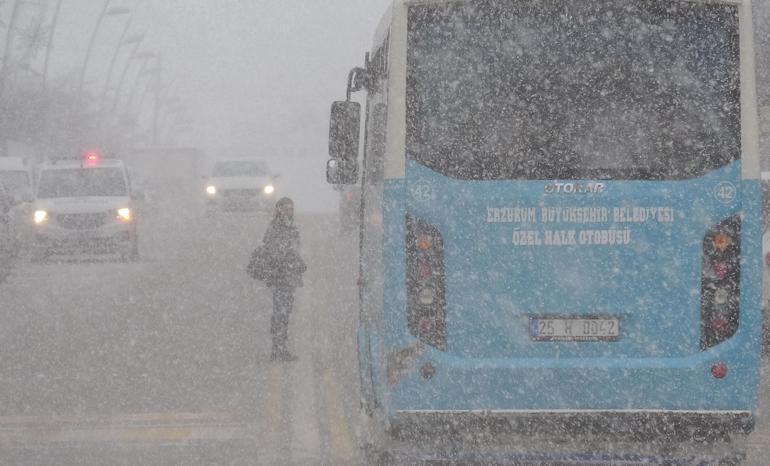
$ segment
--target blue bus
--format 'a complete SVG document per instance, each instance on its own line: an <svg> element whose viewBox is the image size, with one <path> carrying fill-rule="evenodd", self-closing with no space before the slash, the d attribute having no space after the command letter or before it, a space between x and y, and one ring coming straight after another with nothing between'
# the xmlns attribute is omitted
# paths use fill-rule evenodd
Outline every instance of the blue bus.
<svg viewBox="0 0 770 466"><path fill-rule="evenodd" d="M757 408L761 318L761 196L751 3L747 0L701 1L671 0L454 0L398 1L385 14L364 65L350 72L347 100L333 104L327 182L361 185L359 356L363 403L372 421L387 437L444 427L476 429L481 425L522 431L557 425L580 431L624 431L702 436L751 432ZM350 94L366 90L365 116ZM359 158L359 133L365 142Z"/></svg>

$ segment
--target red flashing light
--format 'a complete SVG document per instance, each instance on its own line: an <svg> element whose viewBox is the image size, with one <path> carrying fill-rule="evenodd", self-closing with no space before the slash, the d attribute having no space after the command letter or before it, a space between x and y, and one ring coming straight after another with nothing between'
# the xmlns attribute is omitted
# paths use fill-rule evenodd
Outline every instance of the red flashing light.
<svg viewBox="0 0 770 466"><path fill-rule="evenodd" d="M347 201L351 202L354 200L355 194L352 192L348 192L347 191L346 196Z"/></svg>
<svg viewBox="0 0 770 466"><path fill-rule="evenodd" d="M765 256L765 264L766 266L770 266L770 252L768 252Z"/></svg>
<svg viewBox="0 0 770 466"><path fill-rule="evenodd" d="M720 362L714 364L711 369L711 373L713 377L717 379L721 379L725 378L728 372L727 364Z"/></svg>
<svg viewBox="0 0 770 466"><path fill-rule="evenodd" d="M90 151L86 153L85 152L84 157L83 157L87 165L92 165L96 164L100 161L101 157L101 156L98 152L94 151Z"/></svg>

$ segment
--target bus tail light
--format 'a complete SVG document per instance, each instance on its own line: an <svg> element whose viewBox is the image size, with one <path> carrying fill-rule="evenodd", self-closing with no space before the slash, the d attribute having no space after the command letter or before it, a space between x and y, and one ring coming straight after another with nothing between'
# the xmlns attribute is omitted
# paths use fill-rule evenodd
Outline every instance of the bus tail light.
<svg viewBox="0 0 770 466"><path fill-rule="evenodd" d="M720 362L714 364L711 369L711 373L714 378L718 379L722 379L726 377L728 372L727 364Z"/></svg>
<svg viewBox="0 0 770 466"><path fill-rule="evenodd" d="M704 238L703 248L701 288L701 325L700 346L701 350L706 350L732 337L737 330L739 322L740 284L741 221L739 215L734 215L709 229Z"/></svg>
<svg viewBox="0 0 770 466"><path fill-rule="evenodd" d="M714 276L720 280L725 279L729 272L729 265L723 262L719 262L713 266Z"/></svg>
<svg viewBox="0 0 770 466"><path fill-rule="evenodd" d="M433 271L432 267L429 262L423 261L418 264L419 274L419 279L424 280L422 279L427 279L433 276Z"/></svg>
<svg viewBox="0 0 770 466"><path fill-rule="evenodd" d="M424 343L441 350L446 350L445 281L443 239L437 228L421 220L407 216L406 254L407 322L410 333Z"/></svg>

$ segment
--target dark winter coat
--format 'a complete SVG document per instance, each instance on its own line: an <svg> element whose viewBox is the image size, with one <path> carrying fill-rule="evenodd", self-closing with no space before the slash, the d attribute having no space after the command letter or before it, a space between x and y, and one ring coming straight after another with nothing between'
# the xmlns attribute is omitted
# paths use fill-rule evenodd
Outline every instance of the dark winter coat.
<svg viewBox="0 0 770 466"><path fill-rule="evenodd" d="M266 274L265 282L268 287L295 287L302 286L302 275L306 270L306 266L299 253L300 245L300 238L298 229L291 224L274 219L266 231L263 241L263 245Z"/></svg>

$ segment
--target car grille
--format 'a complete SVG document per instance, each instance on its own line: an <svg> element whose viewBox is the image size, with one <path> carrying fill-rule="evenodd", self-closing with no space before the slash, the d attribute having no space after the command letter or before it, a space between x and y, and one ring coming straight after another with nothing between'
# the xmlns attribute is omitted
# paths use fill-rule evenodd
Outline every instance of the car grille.
<svg viewBox="0 0 770 466"><path fill-rule="evenodd" d="M57 223L63 228L75 230L86 230L99 228L105 224L107 219L107 213L88 213L86 214L61 214L57 216Z"/></svg>
<svg viewBox="0 0 770 466"><path fill-rule="evenodd" d="M260 190L256 189L232 189L223 191L223 196L228 197L254 197L259 196Z"/></svg>

